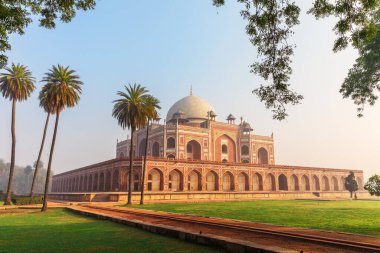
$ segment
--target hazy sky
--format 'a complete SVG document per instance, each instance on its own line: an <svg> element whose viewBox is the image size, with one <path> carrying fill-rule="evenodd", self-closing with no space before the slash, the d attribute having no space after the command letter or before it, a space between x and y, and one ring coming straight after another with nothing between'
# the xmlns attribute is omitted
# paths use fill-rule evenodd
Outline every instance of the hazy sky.
<svg viewBox="0 0 380 253"><path fill-rule="evenodd" d="M151 93L160 99L162 104L161 114L163 118L172 104L189 93L189 86L193 85L193 93L209 101L215 108L220 120L224 121L229 112L238 117L242 116L253 126L255 134L270 135L273 131L275 138L275 155L277 164L363 169L366 177L379 172L380 150L380 105L365 110L365 117L360 119L356 117L355 105L349 100L343 100L338 91L343 80L356 57L356 52L351 49L335 54L331 51L335 37L332 28L335 20L316 20L311 16L305 14L312 1L303 1L301 21L292 40L297 46L293 63L292 87L305 96L303 104L290 108L288 120L280 122L272 120L272 114L250 92L261 83L261 79L250 73L249 65L256 59L256 53L245 32L245 23L238 12L244 7L232 0L221 8L212 7L212 1L199 0L187 1L115 1L98 1L95 11L81 13L69 24L58 24L55 30L41 29L36 22L28 28L23 36L11 35L12 51L8 53L9 61L28 65L38 81L52 64L69 65L76 70L85 84L81 101L76 108L66 110L61 116L53 165L55 174L115 157L116 140L125 139L128 132L121 129L111 115L113 104L117 91L122 89L125 84L137 82L147 86ZM38 93L42 84L38 83L38 89L28 101L17 104L17 147L16 164L21 165L32 164L36 159L46 116L38 106ZM10 127L11 103L0 97L0 158L9 161L11 140ZM42 160L47 163L53 124L51 120L48 140Z"/></svg>

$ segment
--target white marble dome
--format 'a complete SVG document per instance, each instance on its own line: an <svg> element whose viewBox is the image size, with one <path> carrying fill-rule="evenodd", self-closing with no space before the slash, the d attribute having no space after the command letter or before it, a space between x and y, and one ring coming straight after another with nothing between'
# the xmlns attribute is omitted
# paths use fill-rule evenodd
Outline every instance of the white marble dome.
<svg viewBox="0 0 380 253"><path fill-rule="evenodd" d="M207 113L210 111L215 111L214 107L211 105L205 100L199 97L191 95L190 95L181 99L172 105L167 114L166 121L171 121L169 120L173 119L173 115L178 112L182 112L184 117L182 118L187 119L191 122L201 122L207 119Z"/></svg>

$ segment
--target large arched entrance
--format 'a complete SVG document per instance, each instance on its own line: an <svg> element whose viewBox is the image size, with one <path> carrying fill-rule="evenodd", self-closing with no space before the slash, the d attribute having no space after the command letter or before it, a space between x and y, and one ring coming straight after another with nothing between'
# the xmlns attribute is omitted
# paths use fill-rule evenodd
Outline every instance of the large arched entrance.
<svg viewBox="0 0 380 253"><path fill-rule="evenodd" d="M299 181L297 176L293 174L290 179L290 191L299 191Z"/></svg>
<svg viewBox="0 0 380 253"><path fill-rule="evenodd" d="M197 141L193 140L189 142L188 141L186 149L187 153L187 159L197 160L201 160L201 146Z"/></svg>
<svg viewBox="0 0 380 253"><path fill-rule="evenodd" d="M158 142L154 142L153 146L152 147L152 156L155 157L160 157L160 147Z"/></svg>
<svg viewBox="0 0 380 253"><path fill-rule="evenodd" d="M248 191L249 189L249 182L248 175L246 173L242 172L238 175L238 190L241 191Z"/></svg>
<svg viewBox="0 0 380 253"><path fill-rule="evenodd" d="M218 190L218 177L216 173L212 171L210 171L206 176L206 190L209 191L213 191Z"/></svg>
<svg viewBox="0 0 380 253"><path fill-rule="evenodd" d="M200 173L194 170L190 172L188 176L188 190L191 191L196 191L201 190L201 178Z"/></svg>
<svg viewBox="0 0 380 253"><path fill-rule="evenodd" d="M268 164L268 153L266 149L261 147L261 148L258 149L258 163L261 164Z"/></svg>
<svg viewBox="0 0 380 253"><path fill-rule="evenodd" d="M183 176L181 172L175 169L169 173L169 190L174 191L182 191L183 189Z"/></svg>
<svg viewBox="0 0 380 253"><path fill-rule="evenodd" d="M256 172L253 176L252 180L253 182L252 181L253 187L253 191L262 191L263 189L263 182L261 174L257 173Z"/></svg>
<svg viewBox="0 0 380 253"><path fill-rule="evenodd" d="M279 190L285 191L289 190L288 189L287 177L283 174L282 174L278 177L279 183Z"/></svg>
<svg viewBox="0 0 380 253"><path fill-rule="evenodd" d="M233 139L227 135L225 134L217 138L215 142L215 153L216 155L215 160L220 161L236 162L236 145Z"/></svg>
<svg viewBox="0 0 380 253"><path fill-rule="evenodd" d="M305 175L303 175L301 179L301 191L310 191L310 187L309 178Z"/></svg>
<svg viewBox="0 0 380 253"><path fill-rule="evenodd" d="M153 169L149 172L148 177L148 190L151 191L161 191L163 188L163 176L161 171L157 169Z"/></svg>

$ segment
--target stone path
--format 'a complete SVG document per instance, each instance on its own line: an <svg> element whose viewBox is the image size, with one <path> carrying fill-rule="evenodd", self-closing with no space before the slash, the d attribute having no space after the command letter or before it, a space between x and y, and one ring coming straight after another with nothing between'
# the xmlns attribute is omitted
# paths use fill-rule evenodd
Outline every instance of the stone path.
<svg viewBox="0 0 380 253"><path fill-rule="evenodd" d="M249 246L253 244L255 248L260 247L268 252L348 252L359 252L342 247L338 248L334 246L323 245L315 243L311 243L304 240L290 239L285 237L264 235L256 232L248 231L244 231L205 225L201 224L193 224L189 222L182 222L168 219L149 216L144 216L144 214L164 214L173 217L181 217L190 218L199 221L214 221L219 224L232 225L243 225L249 227L256 228L269 229L281 232L290 232L346 240L380 245L380 238L342 233L324 231L289 227L280 226L217 218L210 218L145 210L116 207L105 210L96 209L96 203L93 208L91 205L83 206L69 206L70 209L86 214L98 217L111 219L115 221L143 228L148 226L147 230L157 232L160 230L170 229L191 235L201 235L204 237L218 238L219 237L232 243ZM122 210L131 210L140 214L123 213Z"/></svg>

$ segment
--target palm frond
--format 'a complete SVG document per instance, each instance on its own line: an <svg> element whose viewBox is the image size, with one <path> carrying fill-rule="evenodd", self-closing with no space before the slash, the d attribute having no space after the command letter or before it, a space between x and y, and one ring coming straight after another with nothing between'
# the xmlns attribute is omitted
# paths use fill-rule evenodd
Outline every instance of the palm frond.
<svg viewBox="0 0 380 253"><path fill-rule="evenodd" d="M18 101L22 101L27 99L36 88L34 84L35 80L31 73L26 66L20 64L16 64L12 63L11 67L8 67L4 69L6 72L0 74L0 93L6 98L11 100L15 99Z"/></svg>

